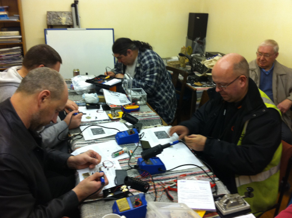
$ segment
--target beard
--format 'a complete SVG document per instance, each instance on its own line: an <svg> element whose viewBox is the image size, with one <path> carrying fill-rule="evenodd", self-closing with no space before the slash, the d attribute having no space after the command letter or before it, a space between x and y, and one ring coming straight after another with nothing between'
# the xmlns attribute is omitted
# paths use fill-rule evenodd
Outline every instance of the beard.
<svg viewBox="0 0 292 218"><path fill-rule="evenodd" d="M43 127L47 124L42 123L41 118L42 118L42 114L43 113L39 112L35 114L34 113L31 120L31 124L29 128L29 129L33 131L38 131L43 129Z"/></svg>

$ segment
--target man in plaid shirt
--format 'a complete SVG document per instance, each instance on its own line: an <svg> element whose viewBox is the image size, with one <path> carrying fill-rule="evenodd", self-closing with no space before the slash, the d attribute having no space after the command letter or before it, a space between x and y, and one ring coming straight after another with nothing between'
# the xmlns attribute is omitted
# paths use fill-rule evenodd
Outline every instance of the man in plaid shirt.
<svg viewBox="0 0 292 218"><path fill-rule="evenodd" d="M172 83L171 78L160 56L152 50L152 47L147 43L136 41L126 38L120 38L114 42L112 49L115 57L117 58L118 62L113 70L104 74L114 77L123 78L125 73L130 74L133 78L132 88L142 88L147 94L147 101L166 123L170 124L173 120L175 116L177 104L175 89Z"/></svg>

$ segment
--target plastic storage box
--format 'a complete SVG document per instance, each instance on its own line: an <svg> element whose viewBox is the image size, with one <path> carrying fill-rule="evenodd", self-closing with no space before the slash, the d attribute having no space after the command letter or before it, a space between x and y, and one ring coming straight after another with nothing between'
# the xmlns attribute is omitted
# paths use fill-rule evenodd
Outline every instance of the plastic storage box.
<svg viewBox="0 0 292 218"><path fill-rule="evenodd" d="M141 88L131 88L133 89L129 91L128 96L129 97L131 102L133 103L134 102L138 104L139 105L143 105L147 104L147 95L145 91Z"/></svg>
<svg viewBox="0 0 292 218"><path fill-rule="evenodd" d="M199 215L185 204L183 203L178 203L158 202L148 202L146 218L201 218Z"/></svg>

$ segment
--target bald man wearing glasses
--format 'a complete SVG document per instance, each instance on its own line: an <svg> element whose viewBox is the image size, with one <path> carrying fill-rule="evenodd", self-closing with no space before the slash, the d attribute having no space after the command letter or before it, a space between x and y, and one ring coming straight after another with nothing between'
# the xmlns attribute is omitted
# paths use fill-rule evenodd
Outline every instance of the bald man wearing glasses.
<svg viewBox="0 0 292 218"><path fill-rule="evenodd" d="M213 80L216 84L216 88L208 90L210 100L196 111L191 119L171 128L170 135L175 132L180 135L180 139L184 139L187 146L195 152L197 157L210 165L213 169L214 173L226 186L231 193L238 193L243 196L248 186L254 188L254 198L245 198L251 206L252 212L263 211L275 204L277 198L279 178L279 166L282 148L281 143L281 118L280 111L273 103L264 92L259 90L253 80L249 79L249 70L248 63L245 58L237 54L228 54L221 58L215 65L212 71L212 76Z"/></svg>
<svg viewBox="0 0 292 218"><path fill-rule="evenodd" d="M276 61L279 54L278 52L279 48L278 43L275 41L270 39L266 40L259 45L256 54L257 58L249 63L250 71L250 78L253 79L258 87L269 96L269 97L276 105L282 113L282 140L286 141L287 143L292 144L292 128L291 117L292 95L292 69L285 66Z"/></svg>

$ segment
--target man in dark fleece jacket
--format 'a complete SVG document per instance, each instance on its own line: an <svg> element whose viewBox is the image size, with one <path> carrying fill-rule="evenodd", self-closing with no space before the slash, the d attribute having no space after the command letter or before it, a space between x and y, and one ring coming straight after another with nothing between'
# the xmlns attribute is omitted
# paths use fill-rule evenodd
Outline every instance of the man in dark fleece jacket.
<svg viewBox="0 0 292 218"><path fill-rule="evenodd" d="M191 119L171 128L170 133L171 135L175 132L179 134L181 139L184 139L188 147L194 150L198 157L209 164L213 169L218 178L225 184L231 193L238 193L243 195L247 187L254 187L254 197L246 199L251 205L253 212L264 210L273 205L277 198L279 178L279 166L282 148L281 143L281 119L280 112L266 94L259 90L253 81L249 77L249 70L247 61L241 56L237 54L228 54L219 60L215 65L212 71L212 76L213 80L216 84L216 88L208 90L210 100L197 111Z"/></svg>

